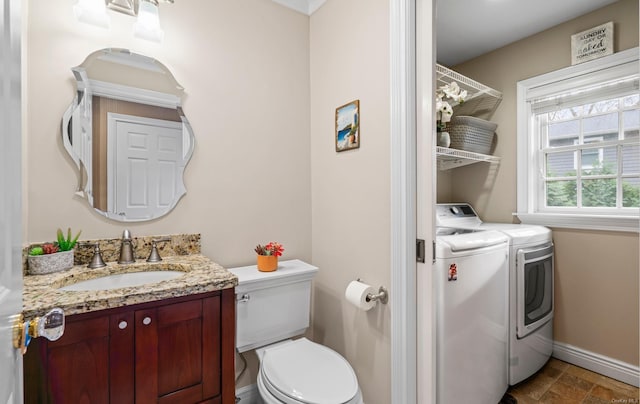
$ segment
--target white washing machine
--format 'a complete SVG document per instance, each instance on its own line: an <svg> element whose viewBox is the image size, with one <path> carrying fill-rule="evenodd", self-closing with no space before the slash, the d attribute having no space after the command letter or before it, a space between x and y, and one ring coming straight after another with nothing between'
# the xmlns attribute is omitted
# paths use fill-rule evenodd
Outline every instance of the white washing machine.
<svg viewBox="0 0 640 404"><path fill-rule="evenodd" d="M554 286L553 282L554 256L551 230L543 226L520 224L492 223L483 223L470 205L463 203L439 204L437 208L436 222L454 223L457 227L469 229L499 231L509 237L509 384L514 385L535 374L550 358L553 348L553 338Z"/></svg>
<svg viewBox="0 0 640 404"><path fill-rule="evenodd" d="M508 388L508 373L507 369L508 349L508 238L499 231L471 231L443 227L437 229L436 242L436 262L434 266L434 283L436 290L436 318L437 324L436 347L436 403L497 404Z"/></svg>

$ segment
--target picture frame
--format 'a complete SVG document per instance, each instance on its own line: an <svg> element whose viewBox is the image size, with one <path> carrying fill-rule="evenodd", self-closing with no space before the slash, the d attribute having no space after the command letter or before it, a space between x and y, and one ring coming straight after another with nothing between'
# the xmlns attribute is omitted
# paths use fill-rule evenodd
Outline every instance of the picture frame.
<svg viewBox="0 0 640 404"><path fill-rule="evenodd" d="M611 21L600 25L578 33L571 36L571 64L574 65L613 54L614 50L614 23Z"/></svg>
<svg viewBox="0 0 640 404"><path fill-rule="evenodd" d="M355 100L336 108L335 116L335 148L336 152L340 152L348 150L356 149L360 147L360 127L359 100Z"/></svg>

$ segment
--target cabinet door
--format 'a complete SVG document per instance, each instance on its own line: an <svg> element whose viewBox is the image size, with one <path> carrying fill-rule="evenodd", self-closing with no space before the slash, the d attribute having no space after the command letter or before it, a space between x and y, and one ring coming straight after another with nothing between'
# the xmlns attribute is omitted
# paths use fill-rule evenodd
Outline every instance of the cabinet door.
<svg viewBox="0 0 640 404"><path fill-rule="evenodd" d="M216 296L209 298L189 301L136 311L135 316L136 331L135 338L135 390L137 403L155 402L162 403L195 403L220 394L220 333L220 297Z"/></svg>
<svg viewBox="0 0 640 404"><path fill-rule="evenodd" d="M191 404L196 403L219 404L233 404L235 395L234 373L235 319L235 297L233 288L188 300L182 297L177 303L155 302L128 309L117 309L86 315L82 314L67 317L66 329L62 338L55 342L47 342L41 338L33 340L25 359L25 403L122 404L167 403Z"/></svg>
<svg viewBox="0 0 640 404"><path fill-rule="evenodd" d="M98 317L76 322L67 322L64 334L57 342L46 342L41 339L36 340L27 355L32 355L26 368L25 387L25 402L52 403L109 404L109 317ZM30 371L38 375L34 380L28 379ZM43 383L38 386L40 380Z"/></svg>
<svg viewBox="0 0 640 404"><path fill-rule="evenodd" d="M135 330L134 315L133 311L110 315L109 333L110 361L109 373L110 375L110 402L113 404L135 404L134 389L134 374L135 370L134 359L134 342Z"/></svg>

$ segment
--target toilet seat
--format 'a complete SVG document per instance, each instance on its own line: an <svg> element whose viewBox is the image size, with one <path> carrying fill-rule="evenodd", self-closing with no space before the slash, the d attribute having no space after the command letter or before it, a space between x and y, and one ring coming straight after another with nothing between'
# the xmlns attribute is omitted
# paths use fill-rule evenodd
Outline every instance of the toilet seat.
<svg viewBox="0 0 640 404"><path fill-rule="evenodd" d="M280 402L290 404L354 404L362 402L361 396L356 376L349 363L338 353L322 345L312 342L305 338L300 339L266 349L263 356L258 377L258 385L272 396Z"/></svg>

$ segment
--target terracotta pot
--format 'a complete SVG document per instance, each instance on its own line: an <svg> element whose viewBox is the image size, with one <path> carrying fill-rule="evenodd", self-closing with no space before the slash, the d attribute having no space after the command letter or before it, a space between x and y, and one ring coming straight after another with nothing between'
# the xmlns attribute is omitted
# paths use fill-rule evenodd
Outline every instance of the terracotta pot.
<svg viewBox="0 0 640 404"><path fill-rule="evenodd" d="M269 256L261 255L257 255L257 267L259 271L266 272L271 272L276 270L278 265L278 257L274 255Z"/></svg>

